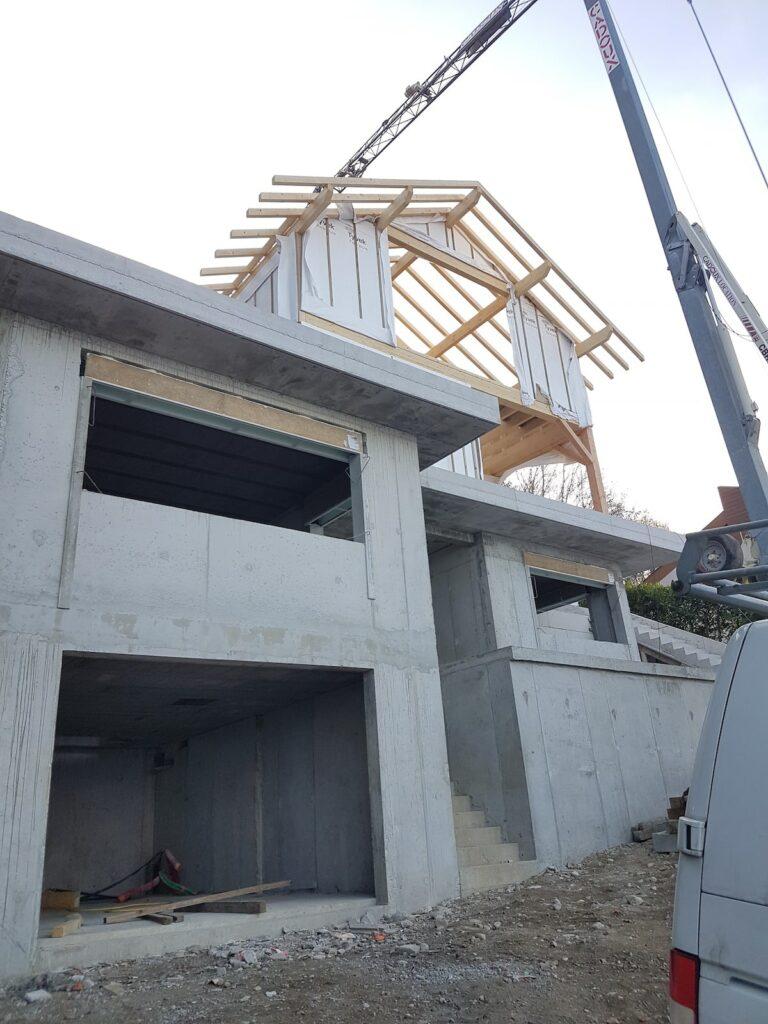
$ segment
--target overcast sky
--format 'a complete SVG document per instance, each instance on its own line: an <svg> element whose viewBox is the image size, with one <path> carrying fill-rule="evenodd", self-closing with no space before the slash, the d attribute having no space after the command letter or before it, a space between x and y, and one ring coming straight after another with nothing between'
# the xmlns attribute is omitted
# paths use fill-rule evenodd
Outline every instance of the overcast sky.
<svg viewBox="0 0 768 1024"><path fill-rule="evenodd" d="M192 280L238 224L274 174L332 174L401 100L406 84L425 77L490 10L493 0L337 0L332 6L297 0L290 5L239 0L217 5L186 0L134 0L130 6L71 0L67 3L42 1L5 7L2 85L5 152L0 168L0 209ZM480 179L647 355L646 363L609 381L592 372L595 432L607 481L678 530L697 528L718 511L716 485L735 482L671 283L607 78L581 0L541 0L374 165L376 176ZM691 220L700 218L757 307L768 318L768 194L757 174L685 0L613 0L613 6L693 194L698 213L663 149L678 204ZM768 165L768 2L764 0L695 0L762 159ZM747 340L736 343L750 391L768 419L768 369Z"/></svg>

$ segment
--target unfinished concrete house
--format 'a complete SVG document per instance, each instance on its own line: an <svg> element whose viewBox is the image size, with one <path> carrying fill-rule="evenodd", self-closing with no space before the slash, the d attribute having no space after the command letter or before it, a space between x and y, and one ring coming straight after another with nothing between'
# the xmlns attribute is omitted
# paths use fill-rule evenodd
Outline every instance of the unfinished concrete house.
<svg viewBox="0 0 768 1024"><path fill-rule="evenodd" d="M682 546L675 534L606 516L583 368L609 379L640 357L635 347L479 183L278 178L248 215L259 226L232 230L239 247L216 252L226 263L202 271L217 282L201 287L14 218L0 218L0 779L0 962L3 976L132 956L432 905L459 893L514 882L537 870L628 839L632 823L657 815L686 784L712 674L706 666L642 662L621 577L669 562ZM171 850L183 885L201 894L283 882L257 914L204 905L169 927L103 910L122 882L161 850ZM514 491L502 482L511 471L539 459L584 463L597 512ZM44 890L83 893L78 930L53 938L57 915L39 911Z"/></svg>

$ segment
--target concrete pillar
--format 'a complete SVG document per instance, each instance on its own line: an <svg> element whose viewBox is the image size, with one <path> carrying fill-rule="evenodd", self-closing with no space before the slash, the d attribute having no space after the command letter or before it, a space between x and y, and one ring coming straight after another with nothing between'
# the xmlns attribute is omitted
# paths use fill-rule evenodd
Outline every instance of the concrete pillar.
<svg viewBox="0 0 768 1024"><path fill-rule="evenodd" d="M0 807L0 970L4 977L22 976L31 970L36 947L43 871L50 777L61 666L61 652L59 646L35 637L8 635L0 638Z"/></svg>

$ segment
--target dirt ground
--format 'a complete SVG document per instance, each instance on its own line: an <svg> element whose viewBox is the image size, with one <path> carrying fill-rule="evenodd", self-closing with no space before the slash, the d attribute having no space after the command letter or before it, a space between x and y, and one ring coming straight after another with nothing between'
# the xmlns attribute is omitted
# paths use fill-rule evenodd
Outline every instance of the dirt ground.
<svg viewBox="0 0 768 1024"><path fill-rule="evenodd" d="M550 870L520 885L446 903L428 913L366 928L359 923L319 932L292 933L277 940L260 940L30 979L27 985L7 990L0 999L0 1022L47 1024L82 1020L92 1024L295 1024L299 1020L356 1024L507 1022L515 1024L640 1024L666 1021L666 969L675 875L675 857L653 854L649 843L617 848L560 871ZM34 988L47 990L40 1002L25 1003L25 993Z"/></svg>

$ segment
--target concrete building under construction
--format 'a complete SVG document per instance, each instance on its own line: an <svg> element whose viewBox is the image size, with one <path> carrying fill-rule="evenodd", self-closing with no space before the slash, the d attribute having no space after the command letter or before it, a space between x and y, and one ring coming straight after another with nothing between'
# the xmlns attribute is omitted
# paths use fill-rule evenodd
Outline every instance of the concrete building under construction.
<svg viewBox="0 0 768 1024"><path fill-rule="evenodd" d="M632 823L659 815L686 784L712 677L709 653L679 665L642 659L621 579L676 559L678 535L607 515L587 393L642 358L637 348L478 182L278 178L248 218L201 287L4 214L0 219L0 725L0 963L5 977L393 911L422 909L465 891L494 887L628 839ZM186 887L211 893L285 879L291 884L261 915L199 912L167 929L142 919L107 925L94 917L73 933L56 939L39 907L46 888L98 893L165 848L175 853ZM544 461L579 462L587 470L595 511L515 491L503 482L514 469Z"/></svg>

